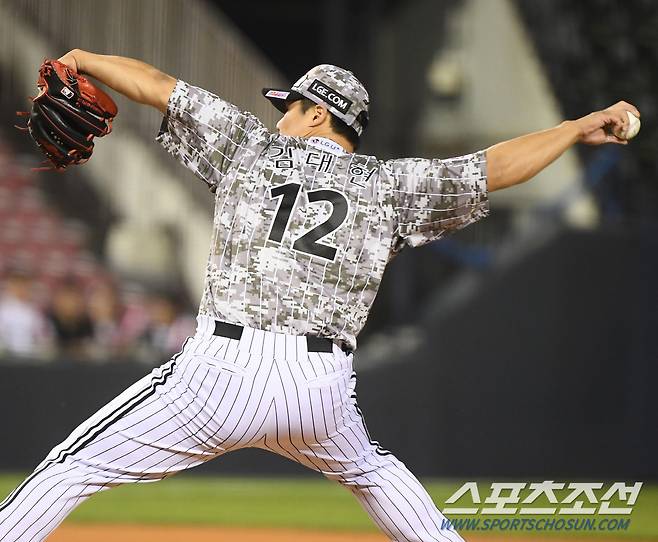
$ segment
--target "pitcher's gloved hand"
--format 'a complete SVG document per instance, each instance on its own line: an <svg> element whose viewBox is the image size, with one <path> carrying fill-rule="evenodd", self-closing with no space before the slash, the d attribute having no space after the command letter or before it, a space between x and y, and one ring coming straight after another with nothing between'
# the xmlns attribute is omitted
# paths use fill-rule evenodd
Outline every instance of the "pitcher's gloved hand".
<svg viewBox="0 0 658 542"><path fill-rule="evenodd" d="M32 111L18 114L28 117L26 129L53 166L45 169L63 170L70 165L84 163L91 157L94 148L93 137L102 137L111 132L112 122L117 113L117 107L111 97L67 65L57 60L45 60L39 70L39 78L37 84L39 91L38 95L32 99Z"/></svg>

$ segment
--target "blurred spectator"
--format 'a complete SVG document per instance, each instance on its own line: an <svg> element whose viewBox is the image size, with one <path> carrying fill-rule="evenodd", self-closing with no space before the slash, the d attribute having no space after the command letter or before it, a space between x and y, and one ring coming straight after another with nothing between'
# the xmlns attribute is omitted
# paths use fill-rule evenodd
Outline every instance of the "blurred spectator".
<svg viewBox="0 0 658 542"><path fill-rule="evenodd" d="M68 281L63 283L55 289L51 302L50 308L47 314L53 328L56 343L60 354L71 359L80 360L90 356L90 347L94 332L92 322L87 312L84 297L77 284Z"/></svg>
<svg viewBox="0 0 658 542"><path fill-rule="evenodd" d="M131 281L122 283L121 288L121 298L122 310L118 334L119 348L121 352L125 352L130 357L134 357L134 351L150 322L150 317L147 305L147 295L144 286L135 282Z"/></svg>
<svg viewBox="0 0 658 542"><path fill-rule="evenodd" d="M121 344L120 334L121 304L115 288L109 284L98 284L90 292L87 303L89 316L93 329L92 355L96 360L111 361L118 355Z"/></svg>
<svg viewBox="0 0 658 542"><path fill-rule="evenodd" d="M194 334L196 323L193 316L182 311L182 305L175 295L163 294L146 295L143 288L134 284L120 292L110 283L100 283L92 287L86 299L80 284L70 278L54 288L46 302L47 310L43 311L33 300L36 289L33 280L26 275L15 273L6 278L3 295L0 299L0 351L24 357L39 358L54 356L62 360L109 362L119 360L136 360L151 364L159 364L179 350L186 337Z"/></svg>
<svg viewBox="0 0 658 542"><path fill-rule="evenodd" d="M158 364L178 351L187 337L194 334L196 323L194 317L189 314L182 313L181 304L174 295L166 294L153 294L148 302L149 322L141 338L140 358L146 362Z"/></svg>
<svg viewBox="0 0 658 542"><path fill-rule="evenodd" d="M19 273L12 273L5 279L4 290L0 302L0 349L14 356L35 357L47 357L50 353L52 343L47 322L32 298L32 280L29 276Z"/></svg>

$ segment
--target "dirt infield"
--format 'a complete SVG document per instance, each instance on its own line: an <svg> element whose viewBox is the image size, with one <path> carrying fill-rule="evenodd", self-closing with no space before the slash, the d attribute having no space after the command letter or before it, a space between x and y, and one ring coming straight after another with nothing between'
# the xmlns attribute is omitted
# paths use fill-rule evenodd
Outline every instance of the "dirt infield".
<svg viewBox="0 0 658 542"><path fill-rule="evenodd" d="M61 527L49 538L48 542L117 542L187 542L193 540L255 542L387 542L386 538L380 534L362 533L334 533L277 529L246 529L217 527L173 526L141 526L119 525L81 525L69 524ZM536 542L542 538L535 536L522 537L486 536L467 536L468 542L506 542L511 539L517 542ZM592 542L596 538L556 537L545 537L546 542ZM628 542L621 539L604 537L605 542ZM644 542L635 538L632 542Z"/></svg>

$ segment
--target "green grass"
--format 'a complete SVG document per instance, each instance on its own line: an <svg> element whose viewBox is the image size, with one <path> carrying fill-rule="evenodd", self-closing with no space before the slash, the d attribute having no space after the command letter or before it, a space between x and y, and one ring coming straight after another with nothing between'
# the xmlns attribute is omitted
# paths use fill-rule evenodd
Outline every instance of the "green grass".
<svg viewBox="0 0 658 542"><path fill-rule="evenodd" d="M375 527L350 493L337 485L321 479L271 479L182 476L155 484L143 484L123 487L103 493L84 503L71 515L71 521L83 522L126 523L212 524L230 526L249 526L358 531L374 531ZM626 532L608 533L620 536L658 540L658 486L645 485L633 510L630 529ZM442 508L446 498L460 487L461 483L430 481L426 486L437 504ZM0 497L8 494L21 480L22 476L0 475ZM481 484L482 498L486 497L487 484Z"/></svg>

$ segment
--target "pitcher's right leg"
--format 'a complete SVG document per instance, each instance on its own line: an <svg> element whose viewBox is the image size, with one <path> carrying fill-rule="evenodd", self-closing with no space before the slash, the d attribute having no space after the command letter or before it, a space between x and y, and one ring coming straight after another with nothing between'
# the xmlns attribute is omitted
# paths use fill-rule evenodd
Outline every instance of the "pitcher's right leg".
<svg viewBox="0 0 658 542"><path fill-rule="evenodd" d="M356 400L356 376L351 370L351 361L336 355L313 354L308 357L314 366L304 374L299 364L285 363L277 364L281 379L281 391L276 406L277 428L264 441L263 447L297 461L338 482L352 492L372 519L391 540L397 542L464 542L440 512L425 489L401 461L370 438Z"/></svg>
<svg viewBox="0 0 658 542"><path fill-rule="evenodd" d="M337 481L353 493L362 506L384 533L396 542L463 542L462 537L453 529L445 516L440 512L427 492L415 476L392 453L381 448L378 442L372 440L368 432L361 412L356 402L356 378L353 373L347 388L349 400L341 419L337 420L336 430L323 444L324 450L332 459L331 464L336 472L324 474L330 479Z"/></svg>

